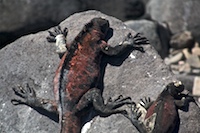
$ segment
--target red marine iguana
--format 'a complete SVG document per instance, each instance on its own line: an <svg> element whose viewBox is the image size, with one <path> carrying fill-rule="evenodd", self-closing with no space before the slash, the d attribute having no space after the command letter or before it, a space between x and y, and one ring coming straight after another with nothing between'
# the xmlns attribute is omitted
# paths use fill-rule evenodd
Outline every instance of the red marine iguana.
<svg viewBox="0 0 200 133"><path fill-rule="evenodd" d="M127 115L125 114L126 117L131 120L132 124L137 128L140 133L178 133L179 129L180 121L178 110L179 109L183 110L184 111L188 111L189 103L190 102L195 102L193 96L189 94L185 94L183 93L184 89L184 85L179 81L176 81L169 83L160 94L156 100L151 102L150 98L141 99L140 103L136 105L135 103L132 109L131 107L131 114Z"/></svg>
<svg viewBox="0 0 200 133"><path fill-rule="evenodd" d="M41 108L46 110L52 112L59 114L59 120L61 124L61 133L80 133L82 125L81 124L81 120L85 113L88 107L92 106L97 113L101 116L108 116L112 114L121 113L121 114L128 113L124 110L119 110L118 108L126 104L132 104L130 97L120 97L116 99L105 104L102 95L102 89L97 86L100 75L102 56L106 55L111 57L118 56L130 49L135 49L139 50L143 52L142 47L136 46L142 44L147 44L148 40L138 34L134 37L129 34L121 44L114 47L112 47L107 44L108 32L110 28L108 20L101 18L93 18L89 23L85 25L83 29L77 36L71 44L67 44L65 39L68 31L66 27L63 31L60 27L56 28L54 32L49 32L50 36L46 38L50 42L56 42L57 48L57 52L60 54L61 60L56 72L54 79L54 90L55 100L42 99L37 97L35 92L33 88L29 87L29 84L25 89L21 86L12 89L19 96L24 100L14 99L13 98L12 103L17 105L20 104L24 104L33 107Z"/></svg>

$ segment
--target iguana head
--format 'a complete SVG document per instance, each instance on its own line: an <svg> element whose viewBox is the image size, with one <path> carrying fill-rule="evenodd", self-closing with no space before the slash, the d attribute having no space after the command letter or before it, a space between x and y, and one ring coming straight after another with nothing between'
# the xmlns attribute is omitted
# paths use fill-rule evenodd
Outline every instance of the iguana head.
<svg viewBox="0 0 200 133"><path fill-rule="evenodd" d="M172 96L175 96L182 92L184 90L184 86L181 81L174 81L172 82L167 85L167 89Z"/></svg>
<svg viewBox="0 0 200 133"><path fill-rule="evenodd" d="M109 26L109 21L103 18L95 18L90 21L93 23L93 27L97 28L95 27L99 28L99 29L103 34L107 34L107 30L108 31L110 27Z"/></svg>

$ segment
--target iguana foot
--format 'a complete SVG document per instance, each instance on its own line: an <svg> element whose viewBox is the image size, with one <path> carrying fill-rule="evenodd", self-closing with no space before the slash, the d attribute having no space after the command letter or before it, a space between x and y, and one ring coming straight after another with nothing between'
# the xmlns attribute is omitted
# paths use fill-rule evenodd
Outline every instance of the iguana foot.
<svg viewBox="0 0 200 133"><path fill-rule="evenodd" d="M12 104L17 105L21 104L25 104L30 106L34 104L36 99L36 94L33 88L31 88L27 83L26 88L21 87L23 86L18 85L18 87L14 88L13 89L13 90L17 96L21 97L23 99L13 99L11 100Z"/></svg>
<svg viewBox="0 0 200 133"><path fill-rule="evenodd" d="M65 27L63 31L62 31L60 26L54 28L54 32L50 31L47 32L49 32L49 36L46 38L48 42L56 42L56 38L57 39L56 37L59 35L63 35L64 39L66 37L68 33L68 29L66 28Z"/></svg>
<svg viewBox="0 0 200 133"><path fill-rule="evenodd" d="M122 42L121 41L119 45L132 45L135 50L137 50L141 52L145 52L143 48L143 47L137 45L144 45L149 44L149 42L147 38L143 36L142 37L140 33L139 33L134 36L133 37L131 33L130 32Z"/></svg>
<svg viewBox="0 0 200 133"><path fill-rule="evenodd" d="M115 99L112 100L112 98L109 98L108 102L105 104L104 108L102 108L101 112L100 110L100 115L103 116L107 116L112 114L116 114L119 113L125 115L127 114L127 111L122 109L123 110L119 109L117 109L123 106L124 105L133 104L133 102L132 102L130 97L124 97L121 95L119 96Z"/></svg>
<svg viewBox="0 0 200 133"><path fill-rule="evenodd" d="M133 104L131 107L131 117L130 115L131 121L135 121L136 120L137 121L139 119L142 114L139 110L139 108L135 105L137 104Z"/></svg>
<svg viewBox="0 0 200 133"><path fill-rule="evenodd" d="M93 104L94 110L96 110L99 115L105 117L110 115L119 113L122 114L127 114L127 111L122 109L117 109L120 107L127 104L133 104L130 97L125 97L124 99L122 95L113 100L112 101L111 97L105 105L104 100L101 93L99 89L95 88L94 88L85 93L84 95L79 101L79 102L76 107L74 111L72 112L78 112L82 110L88 106L91 102Z"/></svg>
<svg viewBox="0 0 200 133"><path fill-rule="evenodd" d="M122 45L123 44L131 44L135 46L136 45L149 44L149 42L147 38L143 36L142 37L140 33L139 33L134 36L133 37L131 33L130 32L120 44Z"/></svg>
<svg viewBox="0 0 200 133"><path fill-rule="evenodd" d="M147 110L148 110L148 109L152 104L153 103L150 98L151 97L145 97L144 99L140 99L140 103L139 104Z"/></svg>
<svg viewBox="0 0 200 133"><path fill-rule="evenodd" d="M34 89L32 88L27 84L25 88L19 85L18 87L14 88L13 89L13 90L17 96L21 97L23 99L12 99L11 102L13 105L17 105L22 104L35 108L36 106L36 108L40 108L45 110L49 112L52 112L58 114L57 106L57 102L54 100L52 100L40 98L37 97Z"/></svg>
<svg viewBox="0 0 200 133"><path fill-rule="evenodd" d="M134 42L135 45L142 45L149 44L149 40L145 37L140 35L142 34L138 33L133 37ZM130 37L128 38L131 38L133 36L129 35Z"/></svg>
<svg viewBox="0 0 200 133"><path fill-rule="evenodd" d="M123 116L127 117L136 128L140 133L147 133L147 130L143 122L139 120L142 114L142 113L139 109L136 104L134 104L130 107L131 111L130 114L126 115Z"/></svg>
<svg viewBox="0 0 200 133"><path fill-rule="evenodd" d="M106 105L108 107L111 109L115 109L122 106L127 103L128 104L132 104L131 99L130 97L125 97L124 99L122 95L120 95L115 99L113 101L111 97L110 97Z"/></svg>
<svg viewBox="0 0 200 133"><path fill-rule="evenodd" d="M67 27L66 29L65 27L63 31L62 31L60 26L57 27L54 29L54 32L49 31L50 36L47 37L47 41L50 42L56 42L56 46L57 50L56 48L56 54L57 52L60 56L61 58L62 56L67 50L67 48L69 48L66 43L66 38L68 31Z"/></svg>

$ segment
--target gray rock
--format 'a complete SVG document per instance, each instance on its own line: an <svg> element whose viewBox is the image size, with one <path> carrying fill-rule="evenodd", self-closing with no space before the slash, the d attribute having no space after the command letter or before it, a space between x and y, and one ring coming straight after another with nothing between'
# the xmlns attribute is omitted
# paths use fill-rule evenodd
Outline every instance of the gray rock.
<svg viewBox="0 0 200 133"><path fill-rule="evenodd" d="M169 58L165 58L164 60L167 65L173 64L174 63L178 63L183 57L183 52L182 54L181 52Z"/></svg>
<svg viewBox="0 0 200 133"><path fill-rule="evenodd" d="M188 91L192 93L193 91L194 82L195 76L182 74L179 74L175 75L179 81L180 79L181 83L182 81L185 86L185 89L186 87Z"/></svg>
<svg viewBox="0 0 200 133"><path fill-rule="evenodd" d="M170 42L170 46L175 49L191 48L190 49L194 46L194 44L195 42L193 36L192 38L192 33L188 31L183 31L185 32L178 33L172 36Z"/></svg>
<svg viewBox="0 0 200 133"><path fill-rule="evenodd" d="M141 0L146 4L151 0Z"/></svg>
<svg viewBox="0 0 200 133"><path fill-rule="evenodd" d="M185 63L179 65L179 72L181 73L185 73L190 74L191 72L191 65L190 67L189 63L185 62L187 63L183 62Z"/></svg>
<svg viewBox="0 0 200 133"><path fill-rule="evenodd" d="M168 55L169 47L169 42L170 38L169 31L167 31L167 29L160 24L156 23L152 22L154 21L142 20L130 20L125 22L125 24L130 28L136 31L137 32L144 34L149 40L151 44L156 50L162 58L166 57Z"/></svg>
<svg viewBox="0 0 200 133"><path fill-rule="evenodd" d="M194 75L200 75L200 69L196 68L195 70L193 67L192 72Z"/></svg>
<svg viewBox="0 0 200 133"><path fill-rule="evenodd" d="M102 12L115 17L121 20L137 19L138 18L142 16L145 12L145 5L143 1L139 0L104 0L92 0L94 1L88 0L80 0L84 10L93 9L98 10Z"/></svg>
<svg viewBox="0 0 200 133"><path fill-rule="evenodd" d="M127 13L125 9L127 8L136 7L135 5L139 3L141 6L142 4L143 3L138 0L126 0L126 3L122 0L100 1L97 0L92 2L88 0L80 1L75 0L73 1L68 0L64 1L60 0L55 1L51 0L47 1L41 1L37 0L33 1L25 0L20 0L16 2L14 2L11 0L7 0L5 1L1 1L0 4L0 18L1 16L0 25L0 32L5 31L7 32L19 29L28 25L35 24L39 24L43 22L53 22L57 23L59 22L73 13L81 10L92 9L96 9L117 17L124 20L128 18L126 18ZM139 11L136 13L141 13L136 16L142 16L140 15L143 11L139 12ZM140 8L140 10L144 10L144 6L143 8ZM119 6L124 6L120 8L119 7ZM111 5L115 4L115 6ZM134 14L134 12L131 13Z"/></svg>
<svg viewBox="0 0 200 133"><path fill-rule="evenodd" d="M185 59L186 59L190 58L191 54L190 50L187 48L186 48L181 51L183 52Z"/></svg>
<svg viewBox="0 0 200 133"><path fill-rule="evenodd" d="M160 22L167 22L169 25L173 33L178 33L186 30L191 31L197 41L200 42L200 37L199 39L200 33L199 34L200 27L199 22L200 24L200 18L199 14L200 10L200 1L198 0L154 0L150 0L148 4L147 11L150 15L151 15L152 19L156 20Z"/></svg>
<svg viewBox="0 0 200 133"><path fill-rule="evenodd" d="M196 41L195 46L196 47L192 48L192 54L200 56L200 48L198 43Z"/></svg>
<svg viewBox="0 0 200 133"><path fill-rule="evenodd" d="M4 44L8 42L12 42L14 39L18 38L23 35L32 33L49 28L50 27L57 24L73 13L74 13L81 10L80 7L80 2L76 0L70 1L72 0L64 0L66 1L60 0L55 1L53 0L44 1L36 0L32 1L28 0L21 0L15 1L9 0L3 1L0 1L0 36L1 40L0 45L0 49Z"/></svg>
<svg viewBox="0 0 200 133"><path fill-rule="evenodd" d="M108 0L110 1L104 0L92 0L94 1L88 0L50 0L46 1L34 0L35 1L27 0L19 0L14 2L11 0L2 0L0 3L0 39L1 37L0 49L4 43L8 41L12 41L17 38L25 34L32 33L37 31L46 29L57 24L73 13L86 10L93 9L101 11L109 15L111 15L123 20L137 18L144 14L145 10L144 3L140 0Z"/></svg>
<svg viewBox="0 0 200 133"><path fill-rule="evenodd" d="M200 68L200 57L196 55L191 55L187 60L188 64L191 64L189 65L195 68Z"/></svg>
<svg viewBox="0 0 200 133"><path fill-rule="evenodd" d="M200 95L200 77L196 76L194 80L193 93L195 95Z"/></svg>
<svg viewBox="0 0 200 133"><path fill-rule="evenodd" d="M28 82L36 89L38 96L45 98L53 99L53 77L59 62L59 58L55 51L56 49L54 45L47 42L46 37L49 32L46 31L22 37L4 48L0 50L0 87L1 91L0 96L0 133L36 133L34 132L44 133L59 132L59 125L45 116L40 114L36 111L24 105L18 106L13 106L10 101L12 98L16 98L11 88L17 84L24 84ZM121 94L125 96L131 96L137 103L143 96L149 96L153 99L157 98L157 94L161 92L164 86L175 79L154 49L149 45L144 46L145 53L141 53L138 51L134 51L130 54L135 58L128 57L120 67L108 65L105 72L104 83L105 88L103 94L104 98L106 99L110 97L116 97ZM103 17L109 20L114 32L113 36L108 43L112 45L117 45L130 31L134 36L135 32L133 30L129 29L120 21L114 18L95 11L87 11L89 12L78 13L68 18L60 24L62 28L67 26L69 30L68 42L72 41L75 36L81 29L83 25L95 17ZM92 133L96 132L103 133L132 133L137 131L126 118L121 115L113 115L106 118L96 117L93 119L87 133ZM199 118L200 114L198 108L191 102L189 111L187 113L180 111L180 116L181 120L180 131L185 133L194 132L200 132L200 128L199 126L200 120Z"/></svg>
<svg viewBox="0 0 200 133"><path fill-rule="evenodd" d="M15 2L11 0L7 0L5 1L1 1L0 4L0 18L1 16L0 25L0 30L1 32L5 31L8 32L13 31L32 24L40 24L46 22L50 23L54 22L59 23L62 19L79 10L79 2L75 0L76 1L69 1L71 0L63 1L60 0L56 1L51 0L42 2L42 1L37 0L33 1L25 0L19 0Z"/></svg>

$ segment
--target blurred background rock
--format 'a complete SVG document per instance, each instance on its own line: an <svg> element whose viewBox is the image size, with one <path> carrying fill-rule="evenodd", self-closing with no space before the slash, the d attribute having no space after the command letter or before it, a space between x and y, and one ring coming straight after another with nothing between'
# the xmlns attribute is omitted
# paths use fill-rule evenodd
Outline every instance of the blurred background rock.
<svg viewBox="0 0 200 133"><path fill-rule="evenodd" d="M0 0L0 47L2 48L7 44L24 35L37 32L43 30L44 30L56 25L74 13L93 9L94 10L98 10L104 13L115 17L122 20L135 19L141 16L145 13L145 6L143 2L139 0L81 0L50 0L46 1L36 0L19 0L15 1L11 0Z"/></svg>

